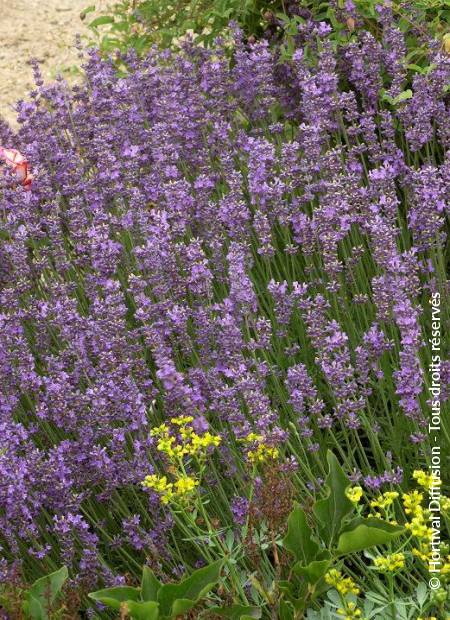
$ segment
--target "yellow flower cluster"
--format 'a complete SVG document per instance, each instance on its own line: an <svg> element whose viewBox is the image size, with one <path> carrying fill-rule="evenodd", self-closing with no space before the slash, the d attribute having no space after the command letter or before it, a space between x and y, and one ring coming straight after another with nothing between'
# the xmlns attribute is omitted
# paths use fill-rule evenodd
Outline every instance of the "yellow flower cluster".
<svg viewBox="0 0 450 620"><path fill-rule="evenodd" d="M350 594L358 595L360 591L353 580L349 577L343 577L342 572L336 569L332 569L327 572L325 576L325 580L327 584L333 587L343 596Z"/></svg>
<svg viewBox="0 0 450 620"><path fill-rule="evenodd" d="M347 602L345 608L338 608L337 611L338 614L343 617L344 620L353 620L362 617L362 611L357 607L356 603L352 602Z"/></svg>
<svg viewBox="0 0 450 620"><path fill-rule="evenodd" d="M415 515L418 509L422 509L421 505L423 500L423 495L416 490L412 491L413 492L403 494L402 498L405 511L406 514L410 514Z"/></svg>
<svg viewBox="0 0 450 620"><path fill-rule="evenodd" d="M417 546L412 549L412 554L428 565L432 557L432 549L431 545L433 538L433 529L429 526L430 518L430 511L424 505L424 494L416 490L401 495L405 512L409 519L405 527L417 540ZM414 479L425 489L429 489L432 486L439 486L439 480L421 470L416 470L413 474ZM450 574L450 555L447 555L447 560L441 565L441 575L445 576ZM441 495L441 511L444 512L450 507L450 498ZM443 555L448 554L448 550L442 546L442 550Z"/></svg>
<svg viewBox="0 0 450 620"><path fill-rule="evenodd" d="M394 572L405 567L405 555L402 553L396 553L385 556L381 556L374 559L374 566L382 572Z"/></svg>
<svg viewBox="0 0 450 620"><path fill-rule="evenodd" d="M348 499L355 505L359 503L362 497L363 493L363 489L359 486L356 486L347 488L345 493Z"/></svg>
<svg viewBox="0 0 450 620"><path fill-rule="evenodd" d="M190 424L193 420L193 416L182 416L170 419L171 424L177 427L178 436L172 435L168 424L163 424L151 430L151 436L158 437L157 449L167 455L170 460L178 462L185 457L194 457L199 460L207 457L209 447L218 447L221 441L221 437L207 432L201 435L197 434Z"/></svg>
<svg viewBox="0 0 450 620"><path fill-rule="evenodd" d="M396 492L386 492L380 495L374 500L369 503L372 508L377 508L381 510L384 510L393 504L394 500L398 498L399 494Z"/></svg>
<svg viewBox="0 0 450 620"><path fill-rule="evenodd" d="M433 487L441 486L441 480L435 477L434 478L432 474L428 474L422 470L415 470L413 473L413 477L419 485L428 490Z"/></svg>
<svg viewBox="0 0 450 620"><path fill-rule="evenodd" d="M154 474L146 476L142 484L146 488L152 489L159 494L163 504L176 503L184 503L192 496L196 488L200 483L201 476L205 466L205 461L211 447L216 447L220 445L221 437L207 432L200 435L196 433L192 425L194 418L190 416L181 416L170 419L171 427L167 423L151 429L150 435L157 438L157 450L165 454L171 463L169 471L174 477L174 481L169 481L166 476L161 476ZM185 456L188 463L190 458L194 458L199 468L198 476L187 475L185 468Z"/></svg>
<svg viewBox="0 0 450 620"><path fill-rule="evenodd" d="M247 457L251 463L262 463L271 460L275 460L279 457L279 452L278 448L269 445L265 443L263 434L249 433L244 439L244 443L255 444L252 449L247 450Z"/></svg>
<svg viewBox="0 0 450 620"><path fill-rule="evenodd" d="M187 498L195 489L195 487L199 485L199 481L192 477L185 475L180 477L173 483L168 481L166 476L153 475L147 475L143 482L143 486L151 489L155 491L160 495L162 504L166 504L176 502L181 502Z"/></svg>

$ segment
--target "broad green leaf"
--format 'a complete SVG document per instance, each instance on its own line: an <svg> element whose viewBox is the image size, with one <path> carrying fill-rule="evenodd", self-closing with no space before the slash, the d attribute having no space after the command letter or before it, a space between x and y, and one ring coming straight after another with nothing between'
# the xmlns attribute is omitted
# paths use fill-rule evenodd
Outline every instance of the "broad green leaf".
<svg viewBox="0 0 450 620"><path fill-rule="evenodd" d="M33 597L44 604L48 602L53 605L64 584L68 576L68 569L64 565L62 568L35 581L30 588L28 592L29 596Z"/></svg>
<svg viewBox="0 0 450 620"><path fill-rule="evenodd" d="M126 606L127 606L129 615L134 619L139 620L158 620L159 616L159 604L154 601L141 602L137 601L126 601Z"/></svg>
<svg viewBox="0 0 450 620"><path fill-rule="evenodd" d="M160 607L161 614L169 616L184 613L193 606L208 592L215 586L219 578L223 563L222 559L195 571L191 576L177 584L166 584L161 586L157 596Z"/></svg>
<svg viewBox="0 0 450 620"><path fill-rule="evenodd" d="M121 603L131 601L138 601L139 599L140 590L136 588L127 586L119 586L115 587L104 589L91 593L88 595L91 599L102 603L109 606L114 609L120 609Z"/></svg>
<svg viewBox="0 0 450 620"><path fill-rule="evenodd" d="M261 618L262 610L258 607L247 606L239 605L234 605L229 607L217 607L209 608L208 611L216 615L234 620L245 620L249 618L253 619L257 619Z"/></svg>
<svg viewBox="0 0 450 620"><path fill-rule="evenodd" d="M141 583L141 596L144 601L157 601L157 593L161 586L161 584L154 574L152 570L148 566L144 566L143 569Z"/></svg>
<svg viewBox="0 0 450 620"><path fill-rule="evenodd" d="M301 610L304 606L305 597L307 593L308 587L305 581L301 582L293 583L293 581L280 580L278 583L279 590L283 593L285 599L289 601L296 610Z"/></svg>
<svg viewBox="0 0 450 620"><path fill-rule="evenodd" d="M345 517L354 510L354 506L346 496L345 492L350 483L339 463L335 455L330 451L328 451L327 458L329 469L325 484L328 489L328 495L325 499L319 500L315 503L313 510L321 525L321 532L328 546L333 542L341 528L342 522Z"/></svg>
<svg viewBox="0 0 450 620"><path fill-rule="evenodd" d="M293 571L295 574L303 576L310 584L315 584L324 576L328 569L331 563L331 560L322 560L318 561L314 561L310 562L307 566L302 566L298 563L293 567Z"/></svg>
<svg viewBox="0 0 450 620"><path fill-rule="evenodd" d="M407 68L413 71L423 74L425 73L425 69L422 67L416 64L412 63L407 65Z"/></svg>
<svg viewBox="0 0 450 620"><path fill-rule="evenodd" d="M197 601L191 599L177 598L173 603L170 614L170 618L176 618L181 617L189 611L196 605Z"/></svg>
<svg viewBox="0 0 450 620"><path fill-rule="evenodd" d="M337 548L338 554L347 554L363 550L373 546L386 544L404 532L404 527L393 525L381 520L373 518L361 519L356 527L351 530L345 531L340 535Z"/></svg>
<svg viewBox="0 0 450 620"><path fill-rule="evenodd" d="M424 582L420 582L417 587L416 592L417 601L420 607L424 606L425 603L427 599L428 594L428 590L427 586Z"/></svg>
<svg viewBox="0 0 450 620"><path fill-rule="evenodd" d="M27 597L23 605L23 610L26 616L31 618L33 620L48 620L48 615L46 610L44 607L43 601L36 598L28 592Z"/></svg>
<svg viewBox="0 0 450 620"><path fill-rule="evenodd" d="M97 28L98 26L110 24L114 23L114 17L104 15L106 16L102 16L98 17L91 22L89 23L89 27L92 28Z"/></svg>
<svg viewBox="0 0 450 620"><path fill-rule="evenodd" d="M294 620L295 616L295 611L293 607L287 602L283 600L281 600L279 610L280 620Z"/></svg>
<svg viewBox="0 0 450 620"><path fill-rule="evenodd" d="M313 533L307 522L306 517L304 512L297 503L288 518L288 526L287 533L282 542L284 548L291 552L295 556L296 560L306 565L316 558L319 548L312 538Z"/></svg>
<svg viewBox="0 0 450 620"><path fill-rule="evenodd" d="M412 98L413 97L413 93L411 89L408 89L402 92L394 98L394 103L396 104L401 102Z"/></svg>

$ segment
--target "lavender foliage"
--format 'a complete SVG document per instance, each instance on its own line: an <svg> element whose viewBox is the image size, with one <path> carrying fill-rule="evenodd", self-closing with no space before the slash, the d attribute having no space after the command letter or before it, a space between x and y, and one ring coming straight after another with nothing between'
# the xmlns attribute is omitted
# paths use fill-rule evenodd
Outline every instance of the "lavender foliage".
<svg viewBox="0 0 450 620"><path fill-rule="evenodd" d="M343 454L347 466L370 490L401 479L401 467L427 446L426 343L429 329L428 300L431 290L448 295L444 264L449 188L449 109L450 57L441 50L430 50L429 69L409 82L402 35L388 19L381 41L364 32L356 42L335 51L327 40L328 30L310 21L300 33L317 43L316 62L297 48L291 60L281 61L266 41L244 44L237 29L233 63L222 46L209 50L187 43L180 53L153 50L143 61L127 55L128 75L118 76L113 64L91 51L86 64L86 83L69 89L62 81L45 87L39 75L31 102L18 105L20 128L15 137L2 125L1 140L20 149L32 164L35 178L31 193L2 180L0 203L0 540L6 562L22 556L26 568L35 560L68 564L80 578L115 580L104 566L136 571L127 558L150 555L173 570L167 548L173 519L139 483L160 464L149 428L170 416L193 415L198 428L212 427L225 434L231 447L251 431L263 433L272 444L284 447L293 422L307 466L299 464L303 476L322 476L317 451L323 455L334 437L347 436L355 450ZM223 445L220 466L232 477L240 468L236 452ZM235 523L243 521L247 503L229 487ZM392 106L379 98L382 87L393 98L410 87L412 96Z"/></svg>

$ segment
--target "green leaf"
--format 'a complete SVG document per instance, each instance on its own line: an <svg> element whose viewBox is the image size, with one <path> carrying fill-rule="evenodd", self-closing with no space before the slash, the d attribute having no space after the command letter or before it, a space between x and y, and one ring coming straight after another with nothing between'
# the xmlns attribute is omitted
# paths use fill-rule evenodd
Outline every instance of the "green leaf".
<svg viewBox="0 0 450 620"><path fill-rule="evenodd" d="M428 594L428 590L427 586L424 582L420 582L417 587L416 591L416 595L417 601L421 609L424 605L427 599Z"/></svg>
<svg viewBox="0 0 450 620"><path fill-rule="evenodd" d="M346 496L345 492L350 483L339 463L335 455L329 450L327 456L329 471L325 483L328 488L328 494L325 499L319 500L315 503L313 510L321 525L321 532L328 546L334 541L341 528L342 521L348 514L354 510L354 506Z"/></svg>
<svg viewBox="0 0 450 620"><path fill-rule="evenodd" d="M331 563L331 560L322 560L318 561L314 561L310 563L306 566L302 566L298 563L293 567L293 571L295 574L303 576L310 584L315 584L324 576L328 569Z"/></svg>
<svg viewBox="0 0 450 620"><path fill-rule="evenodd" d="M230 607L217 607L209 608L208 611L216 615L234 620L245 620L249 618L253 619L257 619L261 618L262 610L258 607L247 606L239 605L234 605Z"/></svg>
<svg viewBox="0 0 450 620"><path fill-rule="evenodd" d="M295 616L295 611L292 605L291 605L287 602L281 599L280 603L279 612L280 616L280 620L294 620Z"/></svg>
<svg viewBox="0 0 450 620"><path fill-rule="evenodd" d="M127 606L129 615L133 618L137 620L158 620L159 616L159 604L154 601L141 602L131 601L126 601L126 606Z"/></svg>
<svg viewBox="0 0 450 620"><path fill-rule="evenodd" d="M153 572L149 567L144 565L142 574L141 585L141 596L144 601L156 601L158 592L161 586L161 584L155 576Z"/></svg>
<svg viewBox="0 0 450 620"><path fill-rule="evenodd" d="M26 599L23 604L23 610L26 616L31 618L33 620L47 620L48 616L46 611L42 602L30 594L29 593L26 595Z"/></svg>
<svg viewBox="0 0 450 620"><path fill-rule="evenodd" d="M95 11L95 5L91 5L87 7L80 12L80 19L84 20L87 14L91 13L91 12Z"/></svg>
<svg viewBox="0 0 450 620"><path fill-rule="evenodd" d="M389 103L394 106L401 102L412 98L413 94L412 90L408 89L393 98L384 91L382 91L381 98Z"/></svg>
<svg viewBox="0 0 450 620"><path fill-rule="evenodd" d="M127 586L119 586L100 590L89 594L88 596L93 600L100 602L114 609L120 609L121 603L132 601L138 601L139 599L140 589Z"/></svg>
<svg viewBox="0 0 450 620"><path fill-rule="evenodd" d="M166 584L161 586L157 596L160 607L161 614L171 617L184 613L194 606L202 597L214 587L218 581L223 564L222 560L217 561L197 570L189 577L178 584Z"/></svg>
<svg viewBox="0 0 450 620"><path fill-rule="evenodd" d="M386 544L404 532L403 526L397 526L375 518L368 519L360 519L358 525L351 530L345 531L340 535L337 548L338 554L347 554L363 550L373 546Z"/></svg>
<svg viewBox="0 0 450 620"><path fill-rule="evenodd" d="M305 513L297 503L288 518L288 526L287 533L282 542L284 548L291 552L295 556L296 560L306 565L316 558L319 548L312 538L313 532L307 522Z"/></svg>
<svg viewBox="0 0 450 620"><path fill-rule="evenodd" d="M31 608L34 604L31 599L35 599L42 604L43 609L45 610L48 602L51 606L56 600L68 576L68 569L64 565L62 568L35 581L29 589L26 595Z"/></svg>
<svg viewBox="0 0 450 620"><path fill-rule="evenodd" d="M425 69L419 65L413 63L407 65L407 68L411 70L422 74L426 73L426 69Z"/></svg>
<svg viewBox="0 0 450 620"><path fill-rule="evenodd" d="M402 92L394 98L394 104L400 103L401 102L412 98L413 97L413 93L411 89L408 89Z"/></svg>
<svg viewBox="0 0 450 620"><path fill-rule="evenodd" d="M92 28L97 28L98 26L110 24L114 23L114 17L104 15L106 16L100 16L95 19L91 22L89 23L89 27Z"/></svg>

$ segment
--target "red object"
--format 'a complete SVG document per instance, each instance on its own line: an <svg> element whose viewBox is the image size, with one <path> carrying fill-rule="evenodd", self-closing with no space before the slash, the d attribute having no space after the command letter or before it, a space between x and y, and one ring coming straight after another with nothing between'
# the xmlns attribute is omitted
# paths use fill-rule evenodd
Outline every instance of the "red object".
<svg viewBox="0 0 450 620"><path fill-rule="evenodd" d="M3 159L8 166L12 167L17 177L26 190L30 190L33 176L30 172L29 164L25 157L16 149L6 149L0 146L0 159Z"/></svg>

